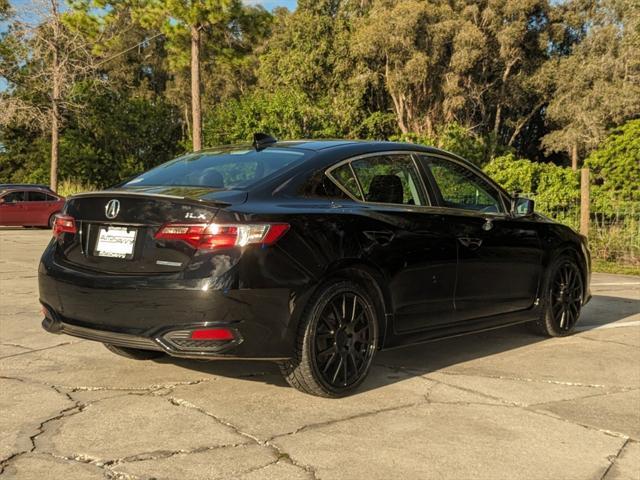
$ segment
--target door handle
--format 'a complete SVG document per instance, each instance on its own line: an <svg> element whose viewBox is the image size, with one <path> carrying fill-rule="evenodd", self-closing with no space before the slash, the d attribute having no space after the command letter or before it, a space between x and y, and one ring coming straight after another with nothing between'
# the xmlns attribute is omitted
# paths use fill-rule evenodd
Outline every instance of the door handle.
<svg viewBox="0 0 640 480"><path fill-rule="evenodd" d="M463 237L458 237L458 241L464 246L472 250L475 250L479 248L482 244L483 240L479 238Z"/></svg>

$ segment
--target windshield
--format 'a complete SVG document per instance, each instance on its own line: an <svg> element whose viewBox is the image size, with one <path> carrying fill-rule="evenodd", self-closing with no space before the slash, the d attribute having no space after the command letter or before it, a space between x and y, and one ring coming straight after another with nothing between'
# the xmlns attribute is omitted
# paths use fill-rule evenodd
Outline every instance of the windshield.
<svg viewBox="0 0 640 480"><path fill-rule="evenodd" d="M300 161L305 154L301 152L284 149L269 148L261 151L256 151L252 149L241 149L200 152L177 158L144 173L134 178L123 185L125 187L150 186L199 186L224 189L245 188L285 168L294 162Z"/></svg>

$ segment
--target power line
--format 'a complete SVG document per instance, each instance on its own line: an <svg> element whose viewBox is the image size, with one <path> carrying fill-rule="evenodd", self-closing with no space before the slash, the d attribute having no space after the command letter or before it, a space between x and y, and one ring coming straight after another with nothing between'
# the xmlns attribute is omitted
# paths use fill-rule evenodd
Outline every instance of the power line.
<svg viewBox="0 0 640 480"><path fill-rule="evenodd" d="M145 43L149 42L154 39L164 35L165 34L161 32L140 42L139 43L105 59L95 64L95 68L103 64L136 48L137 48Z"/></svg>

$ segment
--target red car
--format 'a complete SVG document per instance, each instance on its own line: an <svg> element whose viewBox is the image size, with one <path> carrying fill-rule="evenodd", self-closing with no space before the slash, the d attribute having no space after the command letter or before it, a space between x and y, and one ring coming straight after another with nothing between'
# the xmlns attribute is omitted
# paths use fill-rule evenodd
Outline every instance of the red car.
<svg viewBox="0 0 640 480"><path fill-rule="evenodd" d="M54 216L62 210L65 199L46 188L38 186L3 186L0 190L0 225L5 226L40 226L44 227L53 225Z"/></svg>

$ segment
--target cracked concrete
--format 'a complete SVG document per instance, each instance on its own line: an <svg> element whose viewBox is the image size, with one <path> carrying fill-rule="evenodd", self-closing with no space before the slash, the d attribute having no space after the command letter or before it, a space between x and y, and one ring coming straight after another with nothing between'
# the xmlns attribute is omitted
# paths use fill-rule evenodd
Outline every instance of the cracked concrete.
<svg viewBox="0 0 640 480"><path fill-rule="evenodd" d="M594 301L585 309L578 334L566 339L541 339L518 327L378 354L369 378L355 395L336 401L305 396L286 386L274 365L254 362L203 362L167 359L142 363L118 357L92 342L46 334L40 327L36 272L38 258L50 235L46 231L0 230L0 477L22 479L223 479L442 478L639 480L640 472L640 278L594 274Z"/></svg>

